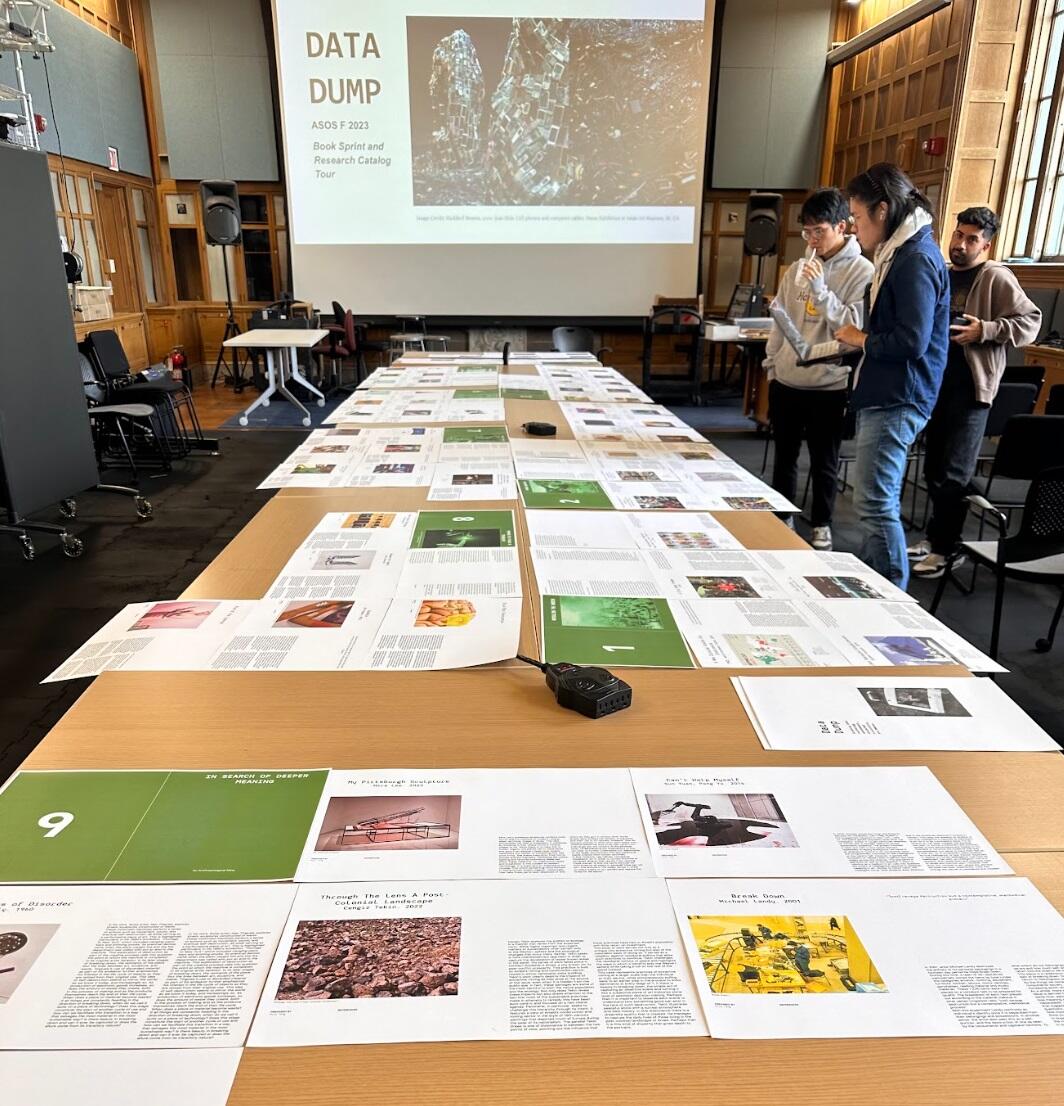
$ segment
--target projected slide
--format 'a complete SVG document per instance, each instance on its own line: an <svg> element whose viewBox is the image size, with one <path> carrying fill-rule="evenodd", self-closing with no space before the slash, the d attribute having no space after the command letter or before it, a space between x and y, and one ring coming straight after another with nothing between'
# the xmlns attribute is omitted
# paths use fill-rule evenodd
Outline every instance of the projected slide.
<svg viewBox="0 0 1064 1106"><path fill-rule="evenodd" d="M572 0L548 4L550 18L537 14L537 0L458 0L404 4L399 0L275 0L293 233L296 245L391 244L692 244L702 180L708 69L704 0Z"/></svg>

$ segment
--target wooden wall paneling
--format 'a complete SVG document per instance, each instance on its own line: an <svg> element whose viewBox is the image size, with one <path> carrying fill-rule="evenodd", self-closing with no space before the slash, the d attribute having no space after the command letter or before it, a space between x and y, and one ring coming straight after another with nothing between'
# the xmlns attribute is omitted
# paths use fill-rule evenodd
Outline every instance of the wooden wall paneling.
<svg viewBox="0 0 1064 1106"><path fill-rule="evenodd" d="M132 49L134 45L133 26L129 0L51 0L56 4L77 15L83 20L115 40Z"/></svg>
<svg viewBox="0 0 1064 1106"><path fill-rule="evenodd" d="M948 159L949 169L943 192L943 234L952 229L952 217L967 206L985 205L1002 212L1011 147L1012 129L1023 84L1027 35L1033 6L1032 0L971 0L969 32L961 37L965 48L958 58L960 78L955 98Z"/></svg>
<svg viewBox="0 0 1064 1106"><path fill-rule="evenodd" d="M869 164L882 160L898 161L923 188L942 183L946 159L924 155L920 146L925 137L949 134L955 99L963 18L972 0L954 0L953 5L866 51L837 68L831 87L837 90L837 110L829 114L823 163L825 180L840 186ZM845 41L908 5L900 0L866 0L860 6L839 4L834 40Z"/></svg>

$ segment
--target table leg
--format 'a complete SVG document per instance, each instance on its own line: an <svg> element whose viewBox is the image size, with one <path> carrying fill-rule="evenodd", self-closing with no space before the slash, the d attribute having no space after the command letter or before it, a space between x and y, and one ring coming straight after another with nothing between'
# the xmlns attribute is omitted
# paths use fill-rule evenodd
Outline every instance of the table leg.
<svg viewBox="0 0 1064 1106"><path fill-rule="evenodd" d="M285 385L285 375L287 358L289 353L288 349L282 349L278 377L277 392L284 397L303 414L302 425L309 428L313 423L308 410L299 400Z"/></svg>
<svg viewBox="0 0 1064 1106"><path fill-rule="evenodd" d="M322 392L308 381L299 371L297 350L293 347L290 349L289 374L292 379L298 382L318 397L317 405L322 408L325 403L325 398Z"/></svg>
<svg viewBox="0 0 1064 1106"><path fill-rule="evenodd" d="M250 413L260 406L268 407L270 398L278 391L275 365L272 349L265 349L265 356L268 382L265 390L239 417L240 426L247 426Z"/></svg>

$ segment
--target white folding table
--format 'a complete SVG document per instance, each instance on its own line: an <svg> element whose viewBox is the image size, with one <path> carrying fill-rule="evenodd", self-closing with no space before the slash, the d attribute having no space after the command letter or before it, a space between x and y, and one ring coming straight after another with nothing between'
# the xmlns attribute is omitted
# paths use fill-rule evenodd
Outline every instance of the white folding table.
<svg viewBox="0 0 1064 1106"><path fill-rule="evenodd" d="M299 369L296 351L312 348L329 335L326 329L310 329L306 330L261 328L251 330L229 339L223 343L226 348L263 350L265 356L268 382L266 389L239 417L240 426L247 426L250 413L260 406L268 407L272 396L279 393L303 413L303 426L311 427L310 411L286 388L286 377L299 383L318 397L317 406L324 407L325 399L323 393L304 378Z"/></svg>

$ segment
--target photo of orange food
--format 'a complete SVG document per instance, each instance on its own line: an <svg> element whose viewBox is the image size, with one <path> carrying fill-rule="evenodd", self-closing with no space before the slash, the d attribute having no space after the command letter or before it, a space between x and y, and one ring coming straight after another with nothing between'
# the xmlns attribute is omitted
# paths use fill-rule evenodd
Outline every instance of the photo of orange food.
<svg viewBox="0 0 1064 1106"><path fill-rule="evenodd" d="M415 628L433 628L456 627L468 625L476 615L476 609L472 601L460 599L442 600L427 599L421 602L414 624Z"/></svg>

